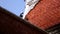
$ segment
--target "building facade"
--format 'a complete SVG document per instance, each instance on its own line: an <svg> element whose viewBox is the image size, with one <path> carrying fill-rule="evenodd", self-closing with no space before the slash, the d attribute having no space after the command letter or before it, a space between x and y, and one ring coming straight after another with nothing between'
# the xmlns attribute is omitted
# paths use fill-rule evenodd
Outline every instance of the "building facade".
<svg viewBox="0 0 60 34"><path fill-rule="evenodd" d="M15 15L11 13L7 10L1 7L0 8L0 34L46 34L48 33L34 26L28 22L22 19Z"/></svg>

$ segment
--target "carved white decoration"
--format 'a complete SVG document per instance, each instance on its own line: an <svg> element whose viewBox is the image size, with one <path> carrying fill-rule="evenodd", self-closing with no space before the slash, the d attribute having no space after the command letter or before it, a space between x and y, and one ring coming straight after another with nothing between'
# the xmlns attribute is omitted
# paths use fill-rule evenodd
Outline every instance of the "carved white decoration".
<svg viewBox="0 0 60 34"><path fill-rule="evenodd" d="M38 2L40 0L25 0L26 4L24 5L26 5L25 10L23 16L23 20L27 14L28 14L30 10L34 8L34 7Z"/></svg>

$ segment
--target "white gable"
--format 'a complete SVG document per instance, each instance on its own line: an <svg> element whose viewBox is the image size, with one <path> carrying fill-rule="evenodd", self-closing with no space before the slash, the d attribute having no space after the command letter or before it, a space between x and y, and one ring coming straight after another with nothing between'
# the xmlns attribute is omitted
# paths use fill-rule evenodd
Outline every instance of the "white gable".
<svg viewBox="0 0 60 34"><path fill-rule="evenodd" d="M23 16L23 20L27 14L28 14L30 10L34 8L34 7L38 2L40 0L25 0L26 4L24 5L26 5L25 10Z"/></svg>

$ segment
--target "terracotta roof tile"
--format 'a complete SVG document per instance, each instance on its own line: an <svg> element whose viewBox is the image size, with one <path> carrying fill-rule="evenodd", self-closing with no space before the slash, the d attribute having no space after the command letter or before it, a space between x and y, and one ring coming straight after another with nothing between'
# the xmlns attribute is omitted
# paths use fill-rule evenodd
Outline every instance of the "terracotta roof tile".
<svg viewBox="0 0 60 34"><path fill-rule="evenodd" d="M31 21L31 24L33 24L38 27L44 29L48 28L56 24L60 24L60 0L43 0L37 4L34 9L29 12L26 17L27 18L30 23Z"/></svg>

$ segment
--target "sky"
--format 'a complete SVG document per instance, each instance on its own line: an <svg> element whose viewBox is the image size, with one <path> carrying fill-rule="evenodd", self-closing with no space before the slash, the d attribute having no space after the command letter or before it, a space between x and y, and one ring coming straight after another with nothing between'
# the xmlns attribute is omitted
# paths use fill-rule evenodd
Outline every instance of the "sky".
<svg viewBox="0 0 60 34"><path fill-rule="evenodd" d="M24 0L0 0L0 6L8 10L18 16L21 15L19 14L23 12L25 7L25 3Z"/></svg>

